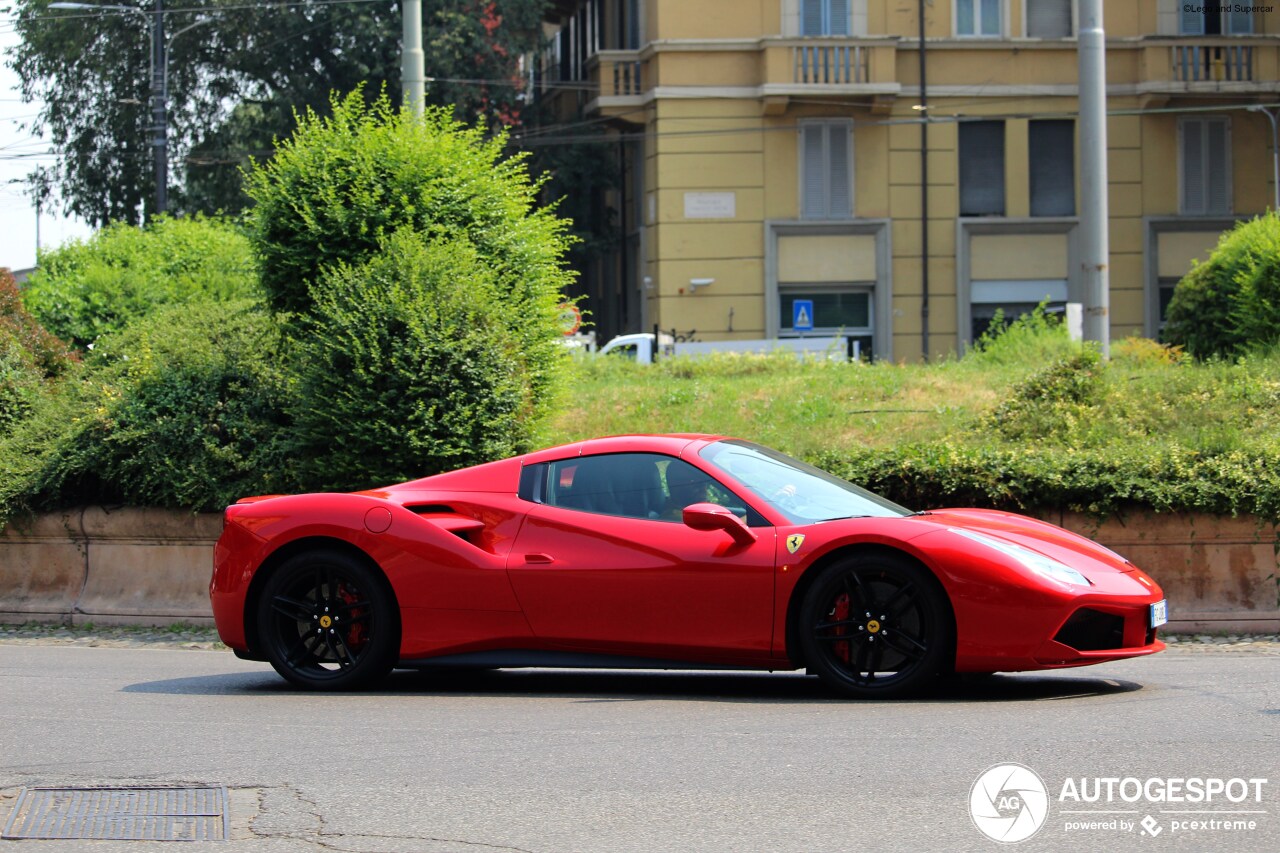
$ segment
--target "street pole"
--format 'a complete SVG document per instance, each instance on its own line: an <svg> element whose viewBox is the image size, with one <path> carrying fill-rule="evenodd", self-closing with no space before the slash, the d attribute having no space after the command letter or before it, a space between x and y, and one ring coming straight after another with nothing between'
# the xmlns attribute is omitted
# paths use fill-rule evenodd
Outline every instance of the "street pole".
<svg viewBox="0 0 1280 853"><path fill-rule="evenodd" d="M155 190L155 216L164 213L167 208L168 149L167 130L167 49L164 33L164 10L163 0L155 0L152 12L133 6L79 2L75 0L57 0L49 4L48 9L106 11L138 14L150 17L151 42L150 49L150 84L152 108L152 122L151 131L153 154Z"/></svg>
<svg viewBox="0 0 1280 853"><path fill-rule="evenodd" d="M1105 34L1103 24L1102 0L1078 0L1079 18L1078 57L1081 181L1081 263L1085 299L1083 325L1083 339L1096 342L1103 357L1109 357L1109 285L1108 196L1106 120Z"/></svg>
<svg viewBox="0 0 1280 853"><path fill-rule="evenodd" d="M163 0L155 0L152 23L152 75L151 84L153 127L153 142L155 181L155 215L165 214L167 208L168 154L166 89L167 54L164 35L164 13Z"/></svg>
<svg viewBox="0 0 1280 853"><path fill-rule="evenodd" d="M1280 132L1278 132L1278 122L1276 112L1263 105L1252 105L1247 109L1252 112L1259 112L1265 115L1270 122L1272 134L1273 188L1274 192L1272 208L1272 212L1280 212Z"/></svg>
<svg viewBox="0 0 1280 853"><path fill-rule="evenodd" d="M403 95L406 103L416 114L422 115L425 109L425 65L422 44L422 11L421 0L402 0L402 79Z"/></svg>

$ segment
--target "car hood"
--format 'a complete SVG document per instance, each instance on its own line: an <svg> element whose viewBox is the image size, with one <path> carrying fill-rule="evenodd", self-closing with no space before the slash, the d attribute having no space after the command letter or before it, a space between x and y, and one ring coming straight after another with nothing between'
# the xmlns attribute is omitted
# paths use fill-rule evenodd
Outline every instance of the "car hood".
<svg viewBox="0 0 1280 853"><path fill-rule="evenodd" d="M1015 543L1066 564L1079 566L1082 557L1088 560L1092 569L1108 569L1129 574L1137 568L1127 560L1109 549L1087 538L1047 522L1015 514L991 510L971 509L942 509L924 512L909 518L931 525L974 531Z"/></svg>

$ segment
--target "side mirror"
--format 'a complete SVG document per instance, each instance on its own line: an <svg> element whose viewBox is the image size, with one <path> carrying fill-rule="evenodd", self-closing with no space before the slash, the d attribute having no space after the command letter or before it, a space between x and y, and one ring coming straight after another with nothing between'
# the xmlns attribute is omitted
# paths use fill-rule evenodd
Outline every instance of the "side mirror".
<svg viewBox="0 0 1280 853"><path fill-rule="evenodd" d="M697 503L683 508L683 523L694 530L705 531L724 530L740 545L747 545L757 540L757 535L737 516L725 507L710 503Z"/></svg>

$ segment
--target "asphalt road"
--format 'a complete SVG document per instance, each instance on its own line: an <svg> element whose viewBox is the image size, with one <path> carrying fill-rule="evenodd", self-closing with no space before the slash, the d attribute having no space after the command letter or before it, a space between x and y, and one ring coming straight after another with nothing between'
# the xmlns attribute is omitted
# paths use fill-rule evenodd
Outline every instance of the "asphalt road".
<svg viewBox="0 0 1280 853"><path fill-rule="evenodd" d="M1153 658L1060 673L998 676L982 682L951 685L928 698L892 704L837 701L803 675L517 671L446 677L397 672L375 693L315 696L292 691L264 665L238 661L228 652L0 645L0 827L23 786L170 784L228 786L233 824L231 843L0 841L0 850L58 853L69 850L358 851L537 851L652 851L999 850L970 819L970 788L991 765L1015 761L1037 772L1048 790L1048 812L1039 834L1012 847L1019 850L1098 849L1280 851L1280 651L1173 650ZM1167 779L1222 779L1227 791L1243 791L1228 780L1269 779L1240 803L1218 794L1211 803L1125 802L1121 793L1169 791ZM1069 778L1087 794L1100 778L1140 780L1114 784L1113 803L1061 800ZM1189 822L1242 821L1245 828L1192 828ZM1145 834L1138 822L1149 815L1157 835Z"/></svg>

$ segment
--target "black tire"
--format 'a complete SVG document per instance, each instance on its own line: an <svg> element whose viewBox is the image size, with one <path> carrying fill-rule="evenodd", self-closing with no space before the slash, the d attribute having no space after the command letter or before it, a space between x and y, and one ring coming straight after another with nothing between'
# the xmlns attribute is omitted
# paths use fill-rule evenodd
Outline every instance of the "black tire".
<svg viewBox="0 0 1280 853"><path fill-rule="evenodd" d="M266 658L281 676L298 687L315 690L351 690L369 686L387 675L397 660L400 638L399 617L394 595L384 577L361 559L338 550L322 549L296 554L279 566L264 586L256 607L258 635Z"/></svg>
<svg viewBox="0 0 1280 853"><path fill-rule="evenodd" d="M806 592L799 613L799 639L806 666L836 692L855 698L892 698L909 695L932 683L951 662L954 646L952 613L945 592L935 577L925 568L905 557L884 553L863 555L838 561L822 569Z"/></svg>

